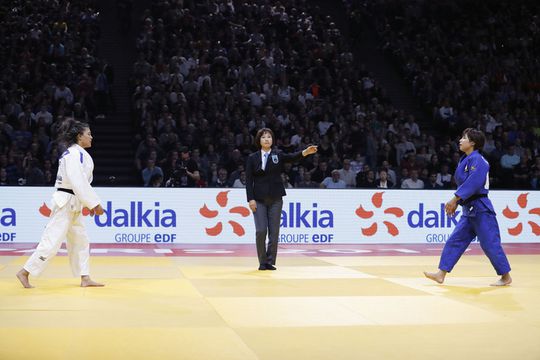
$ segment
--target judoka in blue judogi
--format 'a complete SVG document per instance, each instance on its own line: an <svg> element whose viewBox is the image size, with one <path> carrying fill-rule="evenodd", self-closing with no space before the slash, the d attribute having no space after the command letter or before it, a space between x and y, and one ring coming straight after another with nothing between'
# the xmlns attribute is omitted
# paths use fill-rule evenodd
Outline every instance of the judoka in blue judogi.
<svg viewBox="0 0 540 360"><path fill-rule="evenodd" d="M474 238L477 237L480 245L498 274L501 278L491 285L498 286L509 285L512 280L510 274L511 269L509 263L502 247L500 233L495 211L491 202L488 197L489 189L489 164L477 149L481 149L485 141L485 135L479 130L468 128L463 133L460 143L460 150L465 153L460 160L454 175L458 187L453 198L445 204L445 212L450 216L454 215L458 205L462 205L462 216L446 243L441 256L439 266L439 271L435 273L424 272L425 276L439 283L443 283L447 273L451 271Z"/></svg>

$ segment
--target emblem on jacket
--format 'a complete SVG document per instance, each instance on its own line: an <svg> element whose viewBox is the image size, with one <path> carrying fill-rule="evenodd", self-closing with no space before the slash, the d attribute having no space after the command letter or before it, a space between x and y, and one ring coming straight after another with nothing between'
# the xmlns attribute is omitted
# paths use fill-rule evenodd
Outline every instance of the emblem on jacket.
<svg viewBox="0 0 540 360"><path fill-rule="evenodd" d="M278 155L274 154L271 155L272 161L274 164L278 164L279 158L278 160Z"/></svg>

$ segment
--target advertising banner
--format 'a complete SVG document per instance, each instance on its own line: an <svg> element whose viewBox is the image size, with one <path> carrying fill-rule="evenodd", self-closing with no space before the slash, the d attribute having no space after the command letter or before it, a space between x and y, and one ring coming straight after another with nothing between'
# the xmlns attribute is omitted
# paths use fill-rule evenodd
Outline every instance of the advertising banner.
<svg viewBox="0 0 540 360"><path fill-rule="evenodd" d="M455 217L448 217L444 212L444 203L453 196L450 190L379 190L290 189L284 200L281 222L280 243L292 244L443 244L455 227L461 215L460 206ZM117 188L96 188L97 193L101 197L105 214L93 217L83 212L91 243L142 244L231 244L254 243L254 221L246 200L244 189ZM51 211L51 195L55 189L48 187L1 187L0 192L0 243L28 242L38 243ZM531 243L540 242L540 192L512 191L491 191L489 196L496 210L503 243Z"/></svg>

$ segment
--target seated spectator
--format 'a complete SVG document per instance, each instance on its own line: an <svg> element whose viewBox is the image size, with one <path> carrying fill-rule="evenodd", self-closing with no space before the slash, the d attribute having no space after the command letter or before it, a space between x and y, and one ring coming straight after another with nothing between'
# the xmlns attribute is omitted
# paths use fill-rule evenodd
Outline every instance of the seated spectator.
<svg viewBox="0 0 540 360"><path fill-rule="evenodd" d="M426 167L430 173L437 173L439 172L441 167L441 163L439 161L438 155L434 154L433 154L429 162L426 166Z"/></svg>
<svg viewBox="0 0 540 360"><path fill-rule="evenodd" d="M521 160L519 156L515 152L514 145L509 145L506 150L506 153L501 157L500 162L500 184L504 187L508 188L512 188L515 184L513 183L514 177L514 170Z"/></svg>
<svg viewBox="0 0 540 360"><path fill-rule="evenodd" d="M410 174L411 170L415 170L419 172L422 168L423 167L421 161L419 161L415 153L409 153L404 156L400 165L401 168L407 168Z"/></svg>
<svg viewBox="0 0 540 360"><path fill-rule="evenodd" d="M287 174L282 173L281 176L282 181L285 188L285 189L289 189L293 188L293 185L290 183L289 178Z"/></svg>
<svg viewBox="0 0 540 360"><path fill-rule="evenodd" d="M216 180L209 185L210 187L217 188L225 188L229 187L228 178L228 173L226 169L224 168L219 168L217 175L218 175Z"/></svg>
<svg viewBox="0 0 540 360"><path fill-rule="evenodd" d="M437 174L433 172L429 174L429 177L427 182L425 182L424 187L426 189L442 189L443 187L441 183L440 185L437 181Z"/></svg>
<svg viewBox="0 0 540 360"><path fill-rule="evenodd" d="M146 187L151 186L151 180L155 175L159 175L163 178L164 175L162 169L158 166L155 165L155 160L150 158L147 161L147 166L142 170L142 174L143 186Z"/></svg>
<svg viewBox="0 0 540 360"><path fill-rule="evenodd" d="M514 167L520 163L520 157L515 152L514 145L509 145L506 152L501 158L500 161L501 167L502 165L503 170L510 170L514 169Z"/></svg>
<svg viewBox="0 0 540 360"><path fill-rule="evenodd" d="M449 99L445 99L442 104L438 110L438 115L443 121L444 122L450 126L452 126L455 120L454 115L454 110L452 106L450 104Z"/></svg>
<svg viewBox="0 0 540 360"><path fill-rule="evenodd" d="M429 181L429 177L430 173L428 169L424 168L420 171L419 179L423 181L425 185Z"/></svg>
<svg viewBox="0 0 540 360"><path fill-rule="evenodd" d="M372 170L368 170L365 177L359 183L357 180L357 188L369 188L373 189L377 187L377 183L375 177L375 172Z"/></svg>
<svg viewBox="0 0 540 360"><path fill-rule="evenodd" d="M513 178L513 185L512 183L514 189L520 189L522 190L530 188L530 178L529 180L531 166L527 156L523 156L520 160L520 163L514 167L512 174Z"/></svg>
<svg viewBox="0 0 540 360"><path fill-rule="evenodd" d="M232 186L234 188L245 188L246 186L246 174L244 170L243 169L240 173L239 177L235 180Z"/></svg>
<svg viewBox="0 0 540 360"><path fill-rule="evenodd" d="M365 161L365 159L359 152L357 155L356 153L355 159L350 162L351 168L352 171L356 174L361 171L362 171Z"/></svg>
<svg viewBox="0 0 540 360"><path fill-rule="evenodd" d="M326 177L320 184L320 188L342 189L343 189L347 187L346 183L342 180L340 178L340 174L339 170L333 170L330 177Z"/></svg>
<svg viewBox="0 0 540 360"><path fill-rule="evenodd" d="M321 161L318 167L312 171L312 175L311 177L313 181L320 183L326 178L331 176L331 169L328 168L327 163L326 161Z"/></svg>
<svg viewBox="0 0 540 360"><path fill-rule="evenodd" d="M186 183L184 182L183 181L182 171L180 169L176 169L171 172L170 176L165 183L165 187L185 187Z"/></svg>
<svg viewBox="0 0 540 360"><path fill-rule="evenodd" d="M3 167L1 167L0 170L0 186L13 185L12 183L11 185L8 178L6 169Z"/></svg>
<svg viewBox="0 0 540 360"><path fill-rule="evenodd" d="M396 151L396 160L398 165L400 165L402 161L406 154L412 153L416 154L416 148L412 142L407 139L405 135L401 135L400 140L400 142L395 145Z"/></svg>
<svg viewBox="0 0 540 360"><path fill-rule="evenodd" d="M401 189L403 181L408 178L409 178L410 174L407 168L402 168L399 174L398 183L397 181L396 187Z"/></svg>
<svg viewBox="0 0 540 360"><path fill-rule="evenodd" d="M236 169L232 172L231 173L229 177L229 186L231 187L235 187L234 184L240 177L241 173L245 171L244 166L245 168L244 164L239 164Z"/></svg>
<svg viewBox="0 0 540 360"><path fill-rule="evenodd" d="M388 179L393 185L394 186L396 186L397 182L397 177L396 172L392 169L392 165L387 161L383 161L381 167L380 165L379 171L383 170L387 173Z"/></svg>
<svg viewBox="0 0 540 360"><path fill-rule="evenodd" d="M42 170L39 166L39 161L35 158L31 158L27 163L25 167L25 173L26 185L35 186L41 186L45 185L45 180L46 182L45 176Z"/></svg>
<svg viewBox="0 0 540 360"><path fill-rule="evenodd" d="M298 182L297 179L299 175L298 169L300 168L297 165L290 162L285 162L284 164L283 173L287 175L290 183L294 184Z"/></svg>
<svg viewBox="0 0 540 360"><path fill-rule="evenodd" d="M410 135L414 138L419 138L421 134L420 129L417 123L416 123L414 115L410 115L407 117L407 121L403 126L410 131Z"/></svg>
<svg viewBox="0 0 540 360"><path fill-rule="evenodd" d="M410 174L411 174L409 178L404 179L401 185L402 190L403 189L423 189L424 187L424 182L418 178L418 171L416 170L412 170Z"/></svg>
<svg viewBox="0 0 540 360"><path fill-rule="evenodd" d="M162 187L163 185L163 175L159 174L154 174L150 179L149 187Z"/></svg>
<svg viewBox="0 0 540 360"><path fill-rule="evenodd" d="M449 189L452 188L453 179L453 175L449 173L449 166L446 162L441 165L441 171L437 173L437 177L436 182L440 185L445 189Z"/></svg>
<svg viewBox="0 0 540 360"><path fill-rule="evenodd" d="M344 159L343 162L343 168L339 169L340 179L344 181L345 183L347 188L355 188L356 186L356 174L351 168L351 163L350 159Z"/></svg>
<svg viewBox="0 0 540 360"><path fill-rule="evenodd" d="M181 173L181 181L182 187L196 187L196 183L200 180L200 175L198 166L197 162L191 159L190 150L186 147L182 147L180 153L180 157L177 163L177 168Z"/></svg>
<svg viewBox="0 0 540 360"><path fill-rule="evenodd" d="M302 179L297 185L298 188L319 188L320 186L320 184L314 181L312 181L311 177L311 173L306 171Z"/></svg>
<svg viewBox="0 0 540 360"><path fill-rule="evenodd" d="M70 88L63 82L61 82L56 88L54 94L54 99L57 103L61 101L62 100L64 100L67 105L71 105L72 104L74 100L74 96Z"/></svg>
<svg viewBox="0 0 540 360"><path fill-rule="evenodd" d="M377 188L386 189L390 189L394 187L394 184L390 181L388 177L388 173L384 170L380 170L378 176L379 174L379 179L376 180L376 186Z"/></svg>

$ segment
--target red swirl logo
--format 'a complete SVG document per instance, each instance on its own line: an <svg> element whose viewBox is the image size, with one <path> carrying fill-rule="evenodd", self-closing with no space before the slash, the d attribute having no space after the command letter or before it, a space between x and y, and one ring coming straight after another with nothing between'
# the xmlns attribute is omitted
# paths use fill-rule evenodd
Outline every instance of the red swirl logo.
<svg viewBox="0 0 540 360"><path fill-rule="evenodd" d="M220 211L214 210L209 209L205 203L199 210L199 212L203 217L211 219L217 217ZM228 195L229 191L222 191L217 194L216 198L216 202L220 208L226 208L228 204ZM206 234L210 236L218 236L223 230L223 223L219 220L214 226L209 228L205 228ZM228 224L232 227L233 233L239 236L245 236L245 230L242 225L235 221L229 219ZM229 209L228 212L230 214L236 214L245 217L249 216L250 211L247 207L241 206L237 206Z"/></svg>
<svg viewBox="0 0 540 360"><path fill-rule="evenodd" d="M374 211L364 209L362 205L359 205L355 212L358 217L362 219L369 219L373 217L375 213ZM382 208L383 202L383 196L384 192L377 192L372 196L371 201L372 205L377 209ZM383 210L384 214L391 215L397 218L403 217L404 212L401 208L395 207L390 207ZM377 222L373 222L372 224L367 227L361 229L363 235L368 236L372 236L376 234L379 226ZM389 234L395 237L399 234L399 230L393 222L384 220L386 221L381 221L385 226Z"/></svg>
<svg viewBox="0 0 540 360"><path fill-rule="evenodd" d="M510 220L517 219L520 215L520 211L514 211L507 205L502 212L503 216ZM517 204L520 209L524 209L525 211L528 206L528 198L529 193L524 193L519 195L517 199ZM519 222L516 226L507 229L509 235L513 236L517 236L521 234L524 228L523 222ZM533 234L540 237L540 226L536 223L532 221L527 222L530 227ZM533 208L528 211L528 214L540 216L540 208L536 207L538 208Z"/></svg>

